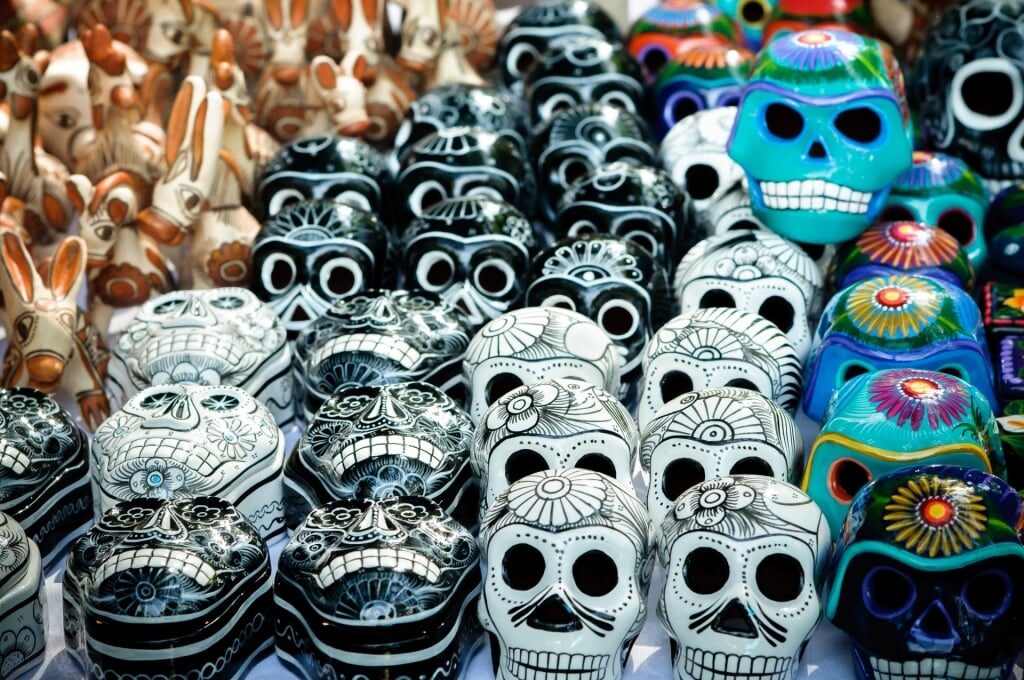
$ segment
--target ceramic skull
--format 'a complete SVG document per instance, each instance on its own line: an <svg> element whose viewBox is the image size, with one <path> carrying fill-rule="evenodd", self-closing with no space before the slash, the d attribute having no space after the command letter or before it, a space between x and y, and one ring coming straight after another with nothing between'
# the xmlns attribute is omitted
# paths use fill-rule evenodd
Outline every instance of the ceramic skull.
<svg viewBox="0 0 1024 680"><path fill-rule="evenodd" d="M73 544L63 579L64 641L74 659L90 677L147 677L157 668L172 669L183 677L200 677L215 668L230 677L243 675L273 643L272 582L269 552L259 533L230 502L210 495L172 501L146 497L121 503L104 514L90 530Z"/></svg>
<svg viewBox="0 0 1024 680"><path fill-rule="evenodd" d="M35 668L45 660L47 633L44 623L46 600L45 576L38 547L17 521L0 511L0 664L4 677L15 678Z"/></svg>
<svg viewBox="0 0 1024 680"><path fill-rule="evenodd" d="M668 402L656 412L641 434L640 462L648 477L647 509L655 526L660 526L681 495L696 485L718 477L753 474L795 483L803 460L804 446L802 438L791 416L768 398L751 390L736 388L711 388L687 393Z"/></svg>
<svg viewBox="0 0 1024 680"><path fill-rule="evenodd" d="M670 321L656 332L645 350L643 362L644 382L637 410L638 425L643 432L656 413L668 401L687 392L715 387L737 387L754 390L764 395L792 414L797 410L801 389L801 363L792 343L774 324L755 314L732 308L704 308L681 314Z"/></svg>
<svg viewBox="0 0 1024 680"><path fill-rule="evenodd" d="M821 311L824 284L816 263L795 244L766 231L749 230L730 232L710 237L699 243L687 253L677 268L674 289L682 312L711 307L732 307L757 314L774 324L789 338L801 361L807 357L812 345L812 327Z"/></svg>
<svg viewBox="0 0 1024 680"><path fill-rule="evenodd" d="M736 42L738 38L737 28L720 6L726 2L707 3L694 0L663 0L640 15L633 24L629 33L628 50L642 65L647 84L651 84L676 53L686 45Z"/></svg>
<svg viewBox="0 0 1024 680"><path fill-rule="evenodd" d="M1024 211L1021 207L1021 198L1024 194L1024 184L1015 184L1000 191L993 199L985 218L984 235L988 251L987 266L992 277L1004 283L1019 283L1024 281L1024 260L1019 256L1024 248Z"/></svg>
<svg viewBox="0 0 1024 680"><path fill-rule="evenodd" d="M658 616L672 639L674 675L677 680L699 680L741 677L787 680L797 677L803 652L822 616L825 573L831 550L831 537L827 522L812 500L795 487L783 481L754 475L732 475L704 481L681 496L663 523L658 545L659 558L668 576L658 604Z"/></svg>
<svg viewBox="0 0 1024 680"><path fill-rule="evenodd" d="M108 388L114 407L118 408L141 390L152 385L191 383L214 386L227 385L240 387L267 406L282 427L294 419L293 388L290 372L291 353L285 328L272 309L248 290L239 288L219 288L210 290L180 291L164 294L145 303L119 337L110 362Z"/></svg>
<svg viewBox="0 0 1024 680"><path fill-rule="evenodd" d="M769 42L760 55L743 96L729 146L729 155L745 169L756 215L770 228L786 238L809 243L838 243L853 238L870 225L881 210L892 182L911 165L911 133L900 67L888 46L871 38L838 30L818 29L789 34Z"/></svg>
<svg viewBox="0 0 1024 680"><path fill-rule="evenodd" d="M500 398L487 409L476 430L471 461L475 475L480 485L480 517L484 517L500 493L521 479L536 472L569 468L591 470L614 478L624 489L632 488L639 435L629 411L612 395L602 388L577 381L562 379L549 379L517 388Z"/></svg>
<svg viewBox="0 0 1024 680"><path fill-rule="evenodd" d="M480 639L480 627L474 612L480 591L479 551L473 536L430 500L419 496L378 499L343 499L318 507L304 520L282 552L275 588L277 652L281 661L302 678L363 678L367 680L387 680L391 678L461 678Z"/></svg>
<svg viewBox="0 0 1024 680"><path fill-rule="evenodd" d="M760 221L754 213L749 193L745 183L741 181L735 184L729 189L707 202L706 207L703 211L698 213L698 219L704 226L710 235L719 235L730 232L760 230L767 231L767 227Z"/></svg>
<svg viewBox="0 0 1024 680"><path fill-rule="evenodd" d="M480 541L487 565L479 608L480 621L491 637L496 680L510 680L534 676L555 677L579 676L597 680L618 680L645 618L647 594L653 569L654 550L653 531L643 505L626 489L607 476L589 470L569 469L539 472L521 479L499 495L484 518Z"/></svg>
<svg viewBox="0 0 1024 680"><path fill-rule="evenodd" d="M483 326L474 336L466 350L463 365L464 380L468 393L469 413L474 423L478 423L487 408L513 389L550 378L566 378L599 386L616 395L620 387L620 357L611 339L596 323L579 313L556 307L528 307L507 313Z"/></svg>
<svg viewBox="0 0 1024 680"><path fill-rule="evenodd" d="M711 203L743 180L743 169L728 156L727 149L728 141L736 118L737 110L736 106L723 106L698 111L676 123L667 133L661 143L659 154L662 164L672 179L693 201L694 207L699 214Z"/></svg>
<svg viewBox="0 0 1024 680"><path fill-rule="evenodd" d="M403 235L404 276L406 286L436 293L448 303L462 311L468 324L475 328L519 305L526 288L525 274L537 245L532 225L526 216L512 205L479 196L469 196L440 201L410 224Z"/></svg>
<svg viewBox="0 0 1024 680"><path fill-rule="evenodd" d="M301 408L305 422L310 422L324 400L342 388L412 381L426 381L461 400L460 365L469 341L468 331L460 315L435 294L422 291L371 290L342 299L304 330L295 342L297 380L304 390Z"/></svg>

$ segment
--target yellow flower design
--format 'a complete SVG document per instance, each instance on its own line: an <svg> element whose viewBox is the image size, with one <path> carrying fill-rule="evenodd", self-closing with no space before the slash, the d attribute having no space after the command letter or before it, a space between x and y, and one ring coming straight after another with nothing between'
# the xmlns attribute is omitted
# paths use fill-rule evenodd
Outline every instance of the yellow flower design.
<svg viewBox="0 0 1024 680"><path fill-rule="evenodd" d="M1024 311L1024 288L1013 289L1013 296L1004 300L1003 305L1006 306L1011 307L1019 311Z"/></svg>
<svg viewBox="0 0 1024 680"><path fill-rule="evenodd" d="M947 480L932 476L923 476L909 480L893 494L885 508L886 531L895 533L895 541L903 545L907 550L931 557L939 555L948 556L970 550L985 531L987 519L985 506L981 502L981 497L972 493L971 489L953 480Z"/></svg>
<svg viewBox="0 0 1024 680"><path fill-rule="evenodd" d="M896 275L869 279L854 285L848 294L847 304L850 320L860 330L876 337L891 338L903 338L918 334L938 319L942 303L942 290L938 285L922 277Z"/></svg>

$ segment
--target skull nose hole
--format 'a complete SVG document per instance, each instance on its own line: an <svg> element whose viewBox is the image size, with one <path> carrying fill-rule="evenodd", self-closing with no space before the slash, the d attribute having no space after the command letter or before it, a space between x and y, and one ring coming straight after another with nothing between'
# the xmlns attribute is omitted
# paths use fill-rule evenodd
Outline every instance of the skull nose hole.
<svg viewBox="0 0 1024 680"><path fill-rule="evenodd" d="M717 632L729 635L752 638L757 636L756 631L745 608L740 604L739 600L733 599L722 611L714 621L712 628Z"/></svg>
<svg viewBox="0 0 1024 680"><path fill-rule="evenodd" d="M867 468L860 462L847 458L837 461L831 466L828 476L830 490L834 498L842 503L850 503L858 491L871 481L871 475Z"/></svg>
<svg viewBox="0 0 1024 680"><path fill-rule="evenodd" d="M294 310L291 316L291 320L295 322L304 322L311 321L311 318L308 313L306 309L301 305L297 305Z"/></svg>
<svg viewBox="0 0 1024 680"><path fill-rule="evenodd" d="M939 602L933 602L918 620L915 627L919 634L934 641L951 641L957 637L951 620L943 605Z"/></svg>
<svg viewBox="0 0 1024 680"><path fill-rule="evenodd" d="M556 595L551 595L538 606L527 620L527 625L532 628L552 632L573 632L582 630L582 625L579 619L562 598Z"/></svg>
<svg viewBox="0 0 1024 680"><path fill-rule="evenodd" d="M720 183L720 179L716 170L711 166L704 164L696 164L687 169L685 173L685 180L686 190L693 199L698 200L704 200L710 198L719 187Z"/></svg>
<svg viewBox="0 0 1024 680"><path fill-rule="evenodd" d="M669 371L662 379L660 383L660 389L663 402L667 402L683 394L693 391L694 388L692 380L686 373L679 371Z"/></svg>
<svg viewBox="0 0 1024 680"><path fill-rule="evenodd" d="M808 152L808 157L815 159L825 159L828 157L824 145L819 141L815 141L811 146Z"/></svg>

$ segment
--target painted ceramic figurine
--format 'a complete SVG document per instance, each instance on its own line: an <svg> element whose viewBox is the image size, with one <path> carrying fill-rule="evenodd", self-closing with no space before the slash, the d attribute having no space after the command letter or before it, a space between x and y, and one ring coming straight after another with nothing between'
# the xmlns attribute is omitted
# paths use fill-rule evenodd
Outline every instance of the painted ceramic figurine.
<svg viewBox="0 0 1024 680"><path fill-rule="evenodd" d="M242 677L273 646L272 583L269 552L259 533L230 502L210 495L178 500L144 498L118 504L103 515L94 527L73 544L63 579L64 641L71 656L90 677L149 677L155 668L172 668L183 676L199 676L216 667L227 677Z"/></svg>
<svg viewBox="0 0 1024 680"><path fill-rule="evenodd" d="M338 500L315 509L304 521L282 552L274 589L277 655L288 668L304 679L359 677L372 680L395 678L462 678L481 639L475 610L480 593L480 554L473 536L430 500L414 495L377 500L361 499Z"/></svg>
<svg viewBox="0 0 1024 680"><path fill-rule="evenodd" d="M491 65L499 36L494 0L454 0L437 3L443 13L440 49L425 84L427 89L456 84L480 86L487 84L481 74Z"/></svg>
<svg viewBox="0 0 1024 680"><path fill-rule="evenodd" d="M491 639L496 680L511 680L533 673L558 678L585 676L594 680L620 680L632 646L642 629L647 609L646 602L655 555L654 534L644 507L629 490L601 473L579 469L541 471L524 477L498 496L484 520L479 539L487 566L478 617Z"/></svg>
<svg viewBox="0 0 1024 680"><path fill-rule="evenodd" d="M709 205L742 181L744 176L742 168L727 155L727 144L736 120L737 107L719 107L696 112L682 119L669 130L660 144L659 155L662 164L675 183L692 199L698 219Z"/></svg>
<svg viewBox="0 0 1024 680"><path fill-rule="evenodd" d="M930 464L957 465L1005 477L1006 467L991 406L979 390L961 379L941 373L913 368L901 368L878 371L852 379L838 389L830 402L819 434L810 450L801 486L816 502L825 514L833 531L839 532L852 502L858 491L873 479L908 466Z"/></svg>
<svg viewBox="0 0 1024 680"><path fill-rule="evenodd" d="M45 578L38 548L15 519L0 511L0 611L0 667L5 677L14 678L37 667L44 661L46 649L46 597Z"/></svg>
<svg viewBox="0 0 1024 680"><path fill-rule="evenodd" d="M309 88L309 59L306 53L307 36L311 17L311 9L308 0L265 0L261 5L263 9L263 24L271 49L267 62L255 90L254 113L257 124L268 131L275 139L284 143L294 140L302 133L306 122L307 92Z"/></svg>
<svg viewBox="0 0 1024 680"><path fill-rule="evenodd" d="M862 680L906 680L920 676L920 667L930 668L933 676L954 680L1011 677L1019 631L1015 610L1021 591L1021 568L1024 551L1017 529L1024 519L1024 507L1016 491L996 477L978 470L941 465L908 467L875 480L857 495L838 542L825 603L825 615L850 637L855 671Z"/></svg>
<svg viewBox="0 0 1024 680"><path fill-rule="evenodd" d="M881 210L892 182L911 165L912 145L909 116L900 68L888 46L876 40L844 31L817 29L786 35L769 43L759 57L745 91L729 146L729 154L746 171L755 213L769 228L787 238L808 243L838 243L855 237L872 223Z"/></svg>
<svg viewBox="0 0 1024 680"><path fill-rule="evenodd" d="M648 85L654 82L660 72L685 45L727 43L735 43L740 37L735 24L726 13L721 3L707 3L694 0L665 0L652 7L639 16L630 29L628 40L628 49L641 65Z"/></svg>

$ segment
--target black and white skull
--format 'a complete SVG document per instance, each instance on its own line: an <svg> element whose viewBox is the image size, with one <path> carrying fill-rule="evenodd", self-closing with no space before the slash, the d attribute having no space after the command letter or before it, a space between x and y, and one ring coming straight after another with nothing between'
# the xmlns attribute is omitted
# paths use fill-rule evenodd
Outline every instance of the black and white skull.
<svg viewBox="0 0 1024 680"><path fill-rule="evenodd" d="M675 183L690 196L698 213L705 211L711 203L742 181L744 174L742 168L727 155L727 145L736 118L737 107L732 106L707 109L685 117L671 128L661 144L659 155L663 165Z"/></svg>
<svg viewBox="0 0 1024 680"><path fill-rule="evenodd" d="M5 678L24 677L44 661L47 647L47 628L44 623L46 599L46 580L38 546L27 534L24 528L10 515L0 511L0 668ZM45 675L47 671L42 671L39 676Z"/></svg>

